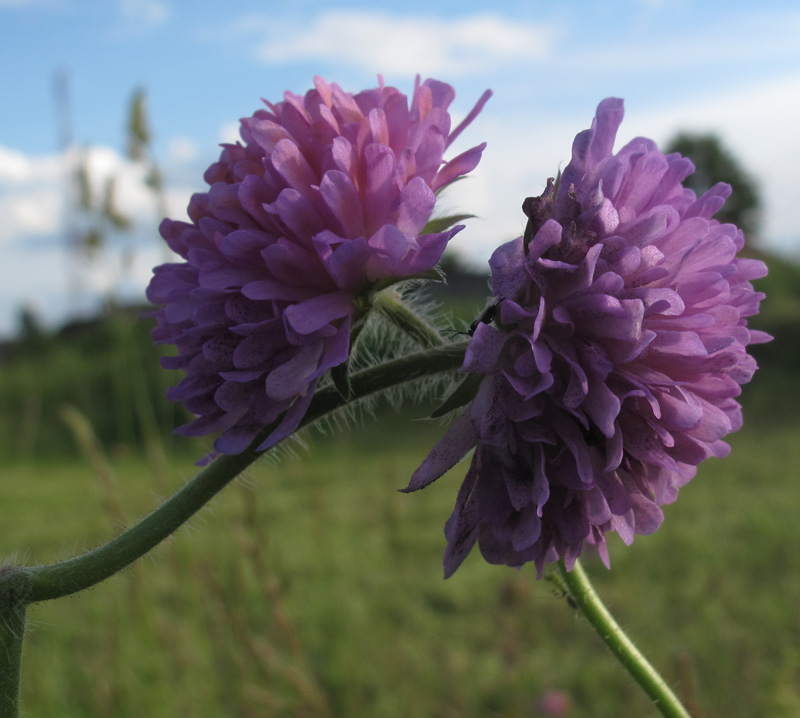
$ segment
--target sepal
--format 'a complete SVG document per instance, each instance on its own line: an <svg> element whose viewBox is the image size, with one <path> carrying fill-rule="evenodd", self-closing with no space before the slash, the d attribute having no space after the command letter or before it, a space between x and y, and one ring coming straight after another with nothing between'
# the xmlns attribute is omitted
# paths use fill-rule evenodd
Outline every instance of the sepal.
<svg viewBox="0 0 800 718"><path fill-rule="evenodd" d="M331 369L331 378L334 386L341 397L345 400L349 400L352 394L352 390L349 378L349 372L350 360L349 357L345 362Z"/></svg>
<svg viewBox="0 0 800 718"><path fill-rule="evenodd" d="M421 346L429 348L443 345L444 341L434 326L430 325L427 320L408 307L397 293L393 291L387 291L375 296L373 300L373 307L395 326Z"/></svg>
<svg viewBox="0 0 800 718"><path fill-rule="evenodd" d="M468 374L466 377L446 399L444 402L431 413L430 418L439 418L471 402L477 393L483 377L478 374Z"/></svg>
<svg viewBox="0 0 800 718"><path fill-rule="evenodd" d="M371 293L374 295L388 288L401 283L416 281L432 281L446 283L446 274L437 266L410 276L390 276L377 281L370 288Z"/></svg>
<svg viewBox="0 0 800 718"><path fill-rule="evenodd" d="M366 324L366 315L363 315L354 325L351 331L350 338L348 357L343 363L331 368L331 377L334 387L343 399L348 400L352 397L352 389L350 381L350 363L355 347L360 335Z"/></svg>
<svg viewBox="0 0 800 718"><path fill-rule="evenodd" d="M421 234L435 234L444 232L461 222L468 219L475 218L477 215L469 214L456 214L443 217L430 219L423 229Z"/></svg>

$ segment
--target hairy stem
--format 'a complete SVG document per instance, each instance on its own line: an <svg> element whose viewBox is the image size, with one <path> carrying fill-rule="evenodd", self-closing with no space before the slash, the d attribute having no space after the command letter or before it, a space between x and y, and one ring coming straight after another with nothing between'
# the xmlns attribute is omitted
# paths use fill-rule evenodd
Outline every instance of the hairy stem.
<svg viewBox="0 0 800 718"><path fill-rule="evenodd" d="M242 454L220 456L156 510L137 524L108 543L88 553L57 564L33 567L25 569L31 581L27 604L57 598L83 590L117 573L160 543L190 518L224 487L261 455L256 449L270 433L272 427L267 427ZM415 353L356 373L351 378L352 400L357 400L409 380L456 369L462 364L466 344L459 343ZM316 393L300 426L305 426L342 406L346 401L336 389L332 387Z"/></svg>
<svg viewBox="0 0 800 718"><path fill-rule="evenodd" d="M12 566L0 566L0 718L16 718L19 710L19 693L21 673L21 663L27 596L29 592L28 576L25 570Z"/></svg>
<svg viewBox="0 0 800 718"><path fill-rule="evenodd" d="M557 563L558 576L568 589L570 595L577 606L612 652L652 700L658 709L665 718L690 718L690 715L660 675L636 647L616 622L595 591L581 565L577 560L571 572L567 570L564 563L562 559Z"/></svg>

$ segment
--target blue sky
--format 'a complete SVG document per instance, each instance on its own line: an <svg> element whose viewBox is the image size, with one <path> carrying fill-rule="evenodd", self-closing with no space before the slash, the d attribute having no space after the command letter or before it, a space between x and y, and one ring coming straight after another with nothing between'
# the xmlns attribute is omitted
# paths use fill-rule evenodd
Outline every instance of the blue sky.
<svg viewBox="0 0 800 718"><path fill-rule="evenodd" d="M546 179L568 160L572 137L590 123L597 102L610 95L625 97L627 114L617 146L639 134L665 143L680 129L716 132L762 186L766 211L763 245L788 254L800 254L800 231L795 220L796 165L800 157L800 6L787 1L622 0L618 2L475 2L468 0L333 3L311 0L222 3L184 0L0 0L0 238L5 260L0 267L0 336L14 330L18 306L28 303L51 324L90 307L104 293L140 298L152 265L165 259L155 231L158 217L142 182L142 170L123 158L126 109L134 88L145 87L157 156L168 178L170 215L180 216L192 191L202 190L202 170L217 156L219 141L236 139L236 121L258 109L260 97L278 101L286 88L302 94L317 73L353 92L376 83L376 74L408 92L416 73L451 82L459 93L452 112L463 116L487 86L496 94L460 142L463 149L486 139L488 147L480 168L447 199L453 207L481 215L456 240L472 263L484 265L494 247L522 231L521 199L541 192ZM61 146L53 87L56 72L67 73L70 89L70 122L75 142L91 149L91 166L97 177L117 176L121 208L137 219L135 231L94 260L77 262L65 252L66 157Z"/></svg>

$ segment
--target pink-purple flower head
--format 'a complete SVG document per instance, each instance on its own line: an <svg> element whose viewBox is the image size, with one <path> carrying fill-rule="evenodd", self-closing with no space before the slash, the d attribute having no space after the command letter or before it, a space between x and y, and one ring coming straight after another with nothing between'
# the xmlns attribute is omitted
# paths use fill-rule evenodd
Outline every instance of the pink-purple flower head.
<svg viewBox="0 0 800 718"><path fill-rule="evenodd" d="M160 234L184 261L157 267L147 292L151 302L160 305L154 339L177 346L177 355L164 360L165 367L182 369L187 376L169 392L170 399L182 401L197 418L178 432L195 436L221 431L215 450L233 455L244 450L261 430L284 417L260 448L266 449L292 433L303 417L317 385L327 370L347 360L353 323L360 319L360 301L374 284L417 275L433 268L459 227L441 233L421 234L434 208L436 191L475 168L485 145L479 145L444 163L443 153L489 99L488 91L464 121L453 131L447 109L456 94L449 85L434 80L416 81L411 104L398 89L383 86L352 95L315 77L315 88L302 97L286 92L284 100L241 121L242 142L224 146L220 158L204 174L210 190L193 195L188 208L190 222L164 220Z"/></svg>
<svg viewBox="0 0 800 718"><path fill-rule="evenodd" d="M763 295L754 291L750 281L767 274L763 262L736 257L745 240L739 228L713 220L731 189L719 183L699 198L681 183L695 169L689 160L676 154L664 156L652 141L639 137L612 155L614 139L623 116L623 101L609 98L599 105L592 127L576 136L571 160L556 186L551 180L543 195L525 201L529 223L524 236L497 249L490 261L497 324L477 323L462 369L482 377L476 397L411 478L407 491L425 487L477 447L446 528L445 575L452 575L477 541L486 561L518 567L532 560L540 576L546 563L562 558L571 569L585 541L595 545L607 566L606 533L615 532L629 545L637 534L651 534L663 521L660 506L673 501L704 459L729 453L723 437L741 426L740 385L750 380L757 366L745 347L770 338L747 327L747 318L757 313Z"/></svg>

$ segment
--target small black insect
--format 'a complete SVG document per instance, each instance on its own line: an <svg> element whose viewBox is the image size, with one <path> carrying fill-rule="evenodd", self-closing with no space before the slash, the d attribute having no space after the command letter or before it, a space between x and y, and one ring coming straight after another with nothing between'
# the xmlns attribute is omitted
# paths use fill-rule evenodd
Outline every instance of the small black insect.
<svg viewBox="0 0 800 718"><path fill-rule="evenodd" d="M452 330L454 335L460 334L462 335L473 336L478 327L481 323L490 324L494 319L497 313L500 303L506 298L502 297L498 297L493 299L482 311L479 315L470 325L467 331Z"/></svg>

